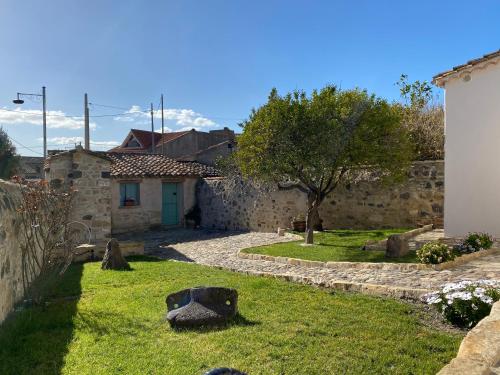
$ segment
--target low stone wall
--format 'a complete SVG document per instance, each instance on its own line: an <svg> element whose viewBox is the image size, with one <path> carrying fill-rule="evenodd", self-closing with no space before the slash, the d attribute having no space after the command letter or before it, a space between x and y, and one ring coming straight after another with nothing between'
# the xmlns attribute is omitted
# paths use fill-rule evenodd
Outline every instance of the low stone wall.
<svg viewBox="0 0 500 375"><path fill-rule="evenodd" d="M442 227L444 194L444 161L415 162L410 171L408 180L400 185L388 187L375 180L368 180L353 184L348 184L340 187L327 197L320 208L320 214L325 228L357 228L412 227L427 224L434 224L438 227ZM285 228L290 227L291 220L298 214L304 214L306 210L306 195L297 189L264 192L249 183L229 181L222 179L205 179L197 187L197 198L202 214L202 226L209 228L238 230L275 231L278 227Z"/></svg>
<svg viewBox="0 0 500 375"><path fill-rule="evenodd" d="M0 179L0 323L4 320L13 307L23 296L23 282L22 273L21 250L19 245L19 241L21 226L16 209L21 199L18 186Z"/></svg>
<svg viewBox="0 0 500 375"><path fill-rule="evenodd" d="M496 374L500 373L500 300L493 305L490 315L479 322L467 335L464 339L461 344L456 358L454 359L437 374L442 375L477 375Z"/></svg>

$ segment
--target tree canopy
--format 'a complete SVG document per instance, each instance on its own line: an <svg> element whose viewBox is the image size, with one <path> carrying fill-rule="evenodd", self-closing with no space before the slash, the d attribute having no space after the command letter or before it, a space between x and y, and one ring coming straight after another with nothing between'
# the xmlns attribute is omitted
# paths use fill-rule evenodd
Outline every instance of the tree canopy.
<svg viewBox="0 0 500 375"><path fill-rule="evenodd" d="M440 160L444 158L444 111L443 106L437 99L430 84L426 81L418 81L410 82L407 75L402 74L397 84L400 90L402 102L394 104L396 108L401 111L402 124L407 128L414 152L414 159L419 160Z"/></svg>
<svg viewBox="0 0 500 375"><path fill-rule="evenodd" d="M19 166L20 161L20 157L17 155L15 146L13 145L6 132L0 126L0 179L9 179L16 173Z"/></svg>
<svg viewBox="0 0 500 375"><path fill-rule="evenodd" d="M400 179L405 176L411 157L411 149L405 129L401 125L400 112L384 100L359 89L349 90L340 90L335 86L329 85L320 90L316 90L308 97L304 91L296 91L280 96L275 88L271 91L267 103L252 112L249 117L243 124L243 132L238 141L238 149L235 156L236 161L243 175L251 178L279 183L296 183L307 191L308 207L306 218L307 226L306 243L313 243L312 219L324 198L329 194L342 182L351 180L360 174L376 170L381 178L388 181Z"/></svg>

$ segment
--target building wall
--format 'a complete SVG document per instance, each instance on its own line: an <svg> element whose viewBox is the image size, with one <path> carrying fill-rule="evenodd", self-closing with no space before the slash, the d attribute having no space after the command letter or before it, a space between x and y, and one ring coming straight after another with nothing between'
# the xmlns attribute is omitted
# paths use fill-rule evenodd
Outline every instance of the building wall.
<svg viewBox="0 0 500 375"><path fill-rule="evenodd" d="M44 157L33 157L21 156L20 161L20 169L18 175L24 178L29 179L42 179L44 176L43 167L44 161Z"/></svg>
<svg viewBox="0 0 500 375"><path fill-rule="evenodd" d="M110 160L102 157L98 157L90 153L77 149L54 156L49 159L49 168L46 172L47 179L53 187L67 187L71 186L76 190L72 212L72 219L82 223L91 228L92 232L92 240L97 241L102 241L110 238L111 234L111 195L110 170L111 164Z"/></svg>
<svg viewBox="0 0 500 375"><path fill-rule="evenodd" d="M325 228L372 228L395 227L414 227L419 225L432 223L442 226L444 191L444 166L442 161L433 161L429 162L417 162L411 169L408 180L402 185L387 187L376 181L370 180L340 187L325 199L319 210ZM204 179L198 184L197 197L202 213L202 226L209 228L254 230L261 231L274 231L279 227L285 228L290 226L290 221L299 214L305 214L306 206L306 198L304 193L296 189L265 192L241 181L237 182L220 179Z"/></svg>
<svg viewBox="0 0 500 375"><path fill-rule="evenodd" d="M141 178L137 179L112 179L111 186L111 207L112 227L113 233L121 233L129 231L135 231L146 230L152 227L161 226L162 202L162 182L176 182L181 183L181 194L178 195L178 216L180 221L180 225L184 225L184 215L195 203L195 190L197 178ZM140 183L139 194L140 192L140 204L137 206L120 207L120 182L135 182Z"/></svg>
<svg viewBox="0 0 500 375"><path fill-rule="evenodd" d="M228 129L222 129L208 132L190 131L190 132L175 139L165 144L164 149L165 150L164 154L169 157L174 158L178 158L194 154L209 147L227 140L234 140L234 132ZM161 154L161 145L157 147L157 152Z"/></svg>
<svg viewBox="0 0 500 375"><path fill-rule="evenodd" d="M500 65L496 64L471 73L469 82L460 77L446 82L445 109L445 164L446 194L445 209L445 232L447 236L460 236L472 231L484 231L500 238L500 196L499 192L500 180L500 150Z"/></svg>
<svg viewBox="0 0 500 375"><path fill-rule="evenodd" d="M219 158L226 157L230 155L233 151L234 143L230 143L230 141L225 141L198 152L192 155L183 158L183 160L195 161L203 164L210 165L214 166Z"/></svg>
<svg viewBox="0 0 500 375"><path fill-rule="evenodd" d="M0 324L13 308L16 302L20 301L23 296L23 288L21 250L18 239L22 237L21 226L16 209L21 199L18 187L11 183L0 180Z"/></svg>

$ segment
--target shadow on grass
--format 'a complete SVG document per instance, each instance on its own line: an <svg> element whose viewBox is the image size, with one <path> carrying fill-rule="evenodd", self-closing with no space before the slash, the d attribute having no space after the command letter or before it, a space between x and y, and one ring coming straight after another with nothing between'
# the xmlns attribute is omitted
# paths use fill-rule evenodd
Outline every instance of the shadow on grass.
<svg viewBox="0 0 500 375"><path fill-rule="evenodd" d="M89 311L85 312L77 312L79 324L79 330L95 333L99 335L117 334L122 335L136 335L138 331L144 331L150 328L149 326L140 322L139 319L131 319L123 315L106 311ZM116 324L116 322L120 322L120 324Z"/></svg>
<svg viewBox="0 0 500 375"><path fill-rule="evenodd" d="M161 262L166 261L165 259L161 259L156 257L145 255L129 255L131 256L126 256L125 259L129 262Z"/></svg>
<svg viewBox="0 0 500 375"><path fill-rule="evenodd" d="M68 351L68 346L72 340L74 328L74 317L77 311L77 304L81 294L81 278L83 271L83 264L74 264L67 270L57 288L52 294L50 302L43 306L37 306L18 311L10 315L8 319L0 326L0 374L4 375L37 374L60 374L64 364L64 358Z"/></svg>
<svg viewBox="0 0 500 375"><path fill-rule="evenodd" d="M229 329L233 327L240 326L246 327L260 325L261 322L249 320L243 316L238 312L237 315L227 323L210 326L192 327L186 327L178 328L172 327L172 330L179 333L186 332L190 332L207 333L217 331L223 331Z"/></svg>

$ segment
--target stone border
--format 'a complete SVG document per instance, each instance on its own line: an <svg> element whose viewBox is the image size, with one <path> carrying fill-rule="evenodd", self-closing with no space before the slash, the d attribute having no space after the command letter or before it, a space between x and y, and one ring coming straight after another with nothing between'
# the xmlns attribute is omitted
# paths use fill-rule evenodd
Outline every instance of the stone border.
<svg viewBox="0 0 500 375"><path fill-rule="evenodd" d="M454 260L436 265L413 263L399 263L381 262L377 263L369 262L327 262L307 260L295 258L283 257L260 254L246 253L241 250L238 251L237 256L242 259L267 261L297 266L319 268L328 268L333 269L342 268L367 269L393 270L402 271L427 270L434 270L439 271L453 268L483 256L492 255L500 253L500 249L481 250L477 252L462 255Z"/></svg>
<svg viewBox="0 0 500 375"><path fill-rule="evenodd" d="M485 250L480 250L476 252L471 253L462 255L458 257L451 261L435 265L429 265L432 269L440 271L440 270L444 270L452 268L459 266L476 259L484 256L493 255L500 253L500 248L492 248Z"/></svg>
<svg viewBox="0 0 500 375"><path fill-rule="evenodd" d="M456 357L437 374L439 375L455 375L459 374L476 375L483 375L496 373L500 368L500 300L493 305L489 316L480 321L466 336L463 340L461 344Z"/></svg>
<svg viewBox="0 0 500 375"><path fill-rule="evenodd" d="M388 297L411 300L417 302L421 301L421 296L431 290L425 289L402 287L392 286L381 284L376 284L352 282L341 280L333 280L323 281L310 277L287 274L278 274L270 272L242 270L235 268L231 268L220 266L214 266L214 268L254 276L273 278L293 282L319 287L339 290L349 292L355 292L370 295Z"/></svg>

